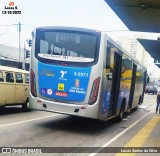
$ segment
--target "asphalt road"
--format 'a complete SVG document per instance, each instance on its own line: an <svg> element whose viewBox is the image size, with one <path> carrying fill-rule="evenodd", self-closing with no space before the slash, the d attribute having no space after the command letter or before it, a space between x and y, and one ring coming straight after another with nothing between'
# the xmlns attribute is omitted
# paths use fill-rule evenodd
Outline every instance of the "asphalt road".
<svg viewBox="0 0 160 156"><path fill-rule="evenodd" d="M47 112L35 111L26 112L22 112L21 107L7 107L2 111L0 113L0 147L21 147L25 148L29 147L33 148L54 147L58 148L44 148L45 151L54 153L54 155L91 155L89 156L98 155L102 155L104 154L93 154L97 151L101 151L101 147L122 147L152 118L155 114L155 108L156 96L146 94L144 100L143 104L140 105L137 111L132 111L129 115L125 115L125 116L122 122L118 123L114 120L107 121L107 122L90 119L74 117L70 116ZM115 154L107 153L107 155L113 155ZM49 153L44 155L50 155Z"/></svg>

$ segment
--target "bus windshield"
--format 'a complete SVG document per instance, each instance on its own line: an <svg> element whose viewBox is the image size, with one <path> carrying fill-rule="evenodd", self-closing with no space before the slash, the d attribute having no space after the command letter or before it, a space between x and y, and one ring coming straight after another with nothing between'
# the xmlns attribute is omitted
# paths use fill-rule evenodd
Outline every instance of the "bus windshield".
<svg viewBox="0 0 160 156"><path fill-rule="evenodd" d="M94 62L95 58L96 50L97 35L79 33L77 32L57 31L46 31L42 30L37 32L36 45L36 56L39 58L45 59L50 62L54 60L72 62Z"/></svg>

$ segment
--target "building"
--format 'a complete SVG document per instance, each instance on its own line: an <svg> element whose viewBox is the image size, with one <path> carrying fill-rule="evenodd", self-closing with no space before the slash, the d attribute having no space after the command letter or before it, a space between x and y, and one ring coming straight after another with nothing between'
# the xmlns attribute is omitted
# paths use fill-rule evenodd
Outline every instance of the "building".
<svg viewBox="0 0 160 156"><path fill-rule="evenodd" d="M151 81L154 81L160 78L160 69L154 64L154 60L146 50L145 52L145 50L142 46L137 40L137 38L145 38L145 36L143 35L135 35L134 37L130 37L130 38L125 36L121 36L117 39L117 43L121 46L127 51L130 53L137 59L144 64L147 68L147 72L149 76Z"/></svg>
<svg viewBox="0 0 160 156"><path fill-rule="evenodd" d="M5 66L15 67L18 68L22 69L29 70L29 58L25 59L24 50L21 50L20 55L19 53L19 49L17 48L4 45L0 44L0 65Z"/></svg>
<svg viewBox="0 0 160 156"><path fill-rule="evenodd" d="M141 62L143 62L143 56L145 52L144 48L142 46L136 39L137 38L144 37L144 34L142 37L142 35L140 36L135 36L130 38L125 36L122 36L118 38L117 43L120 45L126 50L130 53L137 59Z"/></svg>

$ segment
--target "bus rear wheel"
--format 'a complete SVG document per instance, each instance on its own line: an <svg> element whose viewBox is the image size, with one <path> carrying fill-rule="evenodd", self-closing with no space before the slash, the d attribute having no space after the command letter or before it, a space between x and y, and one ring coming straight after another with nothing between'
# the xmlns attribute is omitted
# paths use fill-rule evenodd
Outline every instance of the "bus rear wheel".
<svg viewBox="0 0 160 156"><path fill-rule="evenodd" d="M124 114L124 103L121 107L119 115L118 115L116 120L119 122L121 122L123 120Z"/></svg>
<svg viewBox="0 0 160 156"><path fill-rule="evenodd" d="M3 111L5 108L5 104L4 106L0 106L0 111Z"/></svg>

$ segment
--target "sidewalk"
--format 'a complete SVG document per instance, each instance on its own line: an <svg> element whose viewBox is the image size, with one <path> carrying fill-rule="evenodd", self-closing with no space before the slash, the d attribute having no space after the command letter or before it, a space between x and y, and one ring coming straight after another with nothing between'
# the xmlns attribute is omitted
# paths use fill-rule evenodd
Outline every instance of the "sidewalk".
<svg viewBox="0 0 160 156"><path fill-rule="evenodd" d="M145 147L159 147L160 149L160 114L155 114L155 116L153 117L157 118L158 121L155 126L151 133L148 137L143 145Z"/></svg>
<svg viewBox="0 0 160 156"><path fill-rule="evenodd" d="M140 129L138 133L129 140L124 147L124 148L128 148L131 147L134 151L134 147L137 151L137 146L141 151L141 148L143 149L142 151L144 151L144 149L148 150L148 152L130 153L117 153L116 156L146 156L146 154L149 155L156 156L160 155L160 114L152 114L152 118Z"/></svg>

